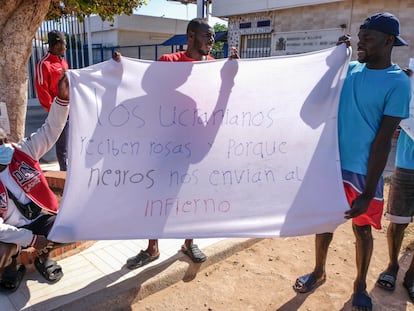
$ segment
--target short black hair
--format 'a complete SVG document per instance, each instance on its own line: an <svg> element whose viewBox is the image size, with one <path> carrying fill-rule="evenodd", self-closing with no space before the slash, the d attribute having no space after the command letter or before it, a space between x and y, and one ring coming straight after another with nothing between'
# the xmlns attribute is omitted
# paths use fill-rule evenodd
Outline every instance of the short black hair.
<svg viewBox="0 0 414 311"><path fill-rule="evenodd" d="M191 32L196 32L202 24L203 25L209 25L206 19L200 18L194 18L188 23L187 28L187 35Z"/></svg>
<svg viewBox="0 0 414 311"><path fill-rule="evenodd" d="M66 43L65 33L64 35L64 33L57 30L53 30L48 33L48 43L50 47L52 47L57 44L60 43Z"/></svg>

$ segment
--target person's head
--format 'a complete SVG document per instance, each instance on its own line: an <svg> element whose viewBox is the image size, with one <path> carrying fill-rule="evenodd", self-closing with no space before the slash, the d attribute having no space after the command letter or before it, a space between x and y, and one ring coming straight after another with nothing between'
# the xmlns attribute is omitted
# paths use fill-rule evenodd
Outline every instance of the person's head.
<svg viewBox="0 0 414 311"><path fill-rule="evenodd" d="M365 19L359 30L358 37L359 39L357 53L359 62L364 63L374 68L386 66L389 66L391 62L391 53L393 46L397 46L408 45L406 41L400 36L399 21L395 16L390 13L387 12L383 13L377 13Z"/></svg>
<svg viewBox="0 0 414 311"><path fill-rule="evenodd" d="M3 171L11 161L14 151L14 149L11 144L8 143L8 140L6 131L2 128L0 128L0 171Z"/></svg>
<svg viewBox="0 0 414 311"><path fill-rule="evenodd" d="M188 23L187 30L187 54L188 56L197 60L201 60L208 56L212 49L214 42L215 32L213 28L203 19L199 18L195 18Z"/></svg>
<svg viewBox="0 0 414 311"><path fill-rule="evenodd" d="M65 34L59 31L55 30L52 31L48 33L48 37L49 51L53 54L59 56L64 56L66 51L66 41Z"/></svg>

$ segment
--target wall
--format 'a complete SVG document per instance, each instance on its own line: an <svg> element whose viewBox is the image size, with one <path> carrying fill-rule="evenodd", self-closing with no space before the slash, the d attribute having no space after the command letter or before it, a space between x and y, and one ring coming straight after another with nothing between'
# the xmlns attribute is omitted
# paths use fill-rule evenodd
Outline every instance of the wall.
<svg viewBox="0 0 414 311"><path fill-rule="evenodd" d="M227 17L232 15L245 14L256 12L261 12L288 8L332 2L342 1L344 0L254 0L256 1L248 0L214 0L212 7L212 15L219 17Z"/></svg>
<svg viewBox="0 0 414 311"><path fill-rule="evenodd" d="M126 16L128 15L115 16L113 22L103 21L97 16L90 17L90 21L93 44L101 44L104 46L124 46L148 44L159 44L176 34L182 34L186 32L188 21L166 18L155 17L151 16L136 15Z"/></svg>
<svg viewBox="0 0 414 311"><path fill-rule="evenodd" d="M414 56L414 23L412 23L412 16L414 16L414 0L401 1L393 0L346 0L338 2L322 4L256 13L230 16L228 23L229 31L228 36L229 46L235 46L240 48L241 31L238 24L248 21L266 20L270 19L271 23L269 30L272 34L272 49L275 50L277 34L288 32L302 32L308 30L324 30L333 29L352 34L353 59L355 59L356 51L357 35L359 26L365 18L374 13L384 11L388 11L394 14L400 19L401 27L401 36L411 44L409 47L395 47L393 51L393 61L402 66L408 66L409 58Z"/></svg>

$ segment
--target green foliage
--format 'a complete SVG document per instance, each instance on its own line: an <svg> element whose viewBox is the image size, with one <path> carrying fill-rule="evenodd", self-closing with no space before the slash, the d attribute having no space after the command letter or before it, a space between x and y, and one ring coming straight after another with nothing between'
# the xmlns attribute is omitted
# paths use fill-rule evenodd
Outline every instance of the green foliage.
<svg viewBox="0 0 414 311"><path fill-rule="evenodd" d="M216 23L213 27L215 32L227 31L228 29L228 27L226 25L218 23ZM224 42L215 42L213 46L213 50L220 51L223 49Z"/></svg>
<svg viewBox="0 0 414 311"><path fill-rule="evenodd" d="M213 27L215 31L215 32L226 31L228 30L228 27L224 24L216 23Z"/></svg>
<svg viewBox="0 0 414 311"><path fill-rule="evenodd" d="M52 0L46 19L49 20L56 20L61 17L70 16L75 13L80 18L94 14L100 16L104 20L113 21L113 16L122 14L131 15L134 9L147 4L145 0L65 0L61 1L57 0Z"/></svg>

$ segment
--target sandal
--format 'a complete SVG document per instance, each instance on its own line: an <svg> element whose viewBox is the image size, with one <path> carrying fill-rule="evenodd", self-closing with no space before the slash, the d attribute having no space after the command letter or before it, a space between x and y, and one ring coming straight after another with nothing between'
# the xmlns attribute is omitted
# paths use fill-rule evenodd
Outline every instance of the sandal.
<svg viewBox="0 0 414 311"><path fill-rule="evenodd" d="M46 261L42 262L39 258L39 257L35 259L34 264L38 272L48 281L52 283L55 283L60 280L63 276L63 274L61 266L57 264L57 262L51 259L47 259Z"/></svg>
<svg viewBox="0 0 414 311"><path fill-rule="evenodd" d="M403 284L403 285L406 289L409 296L411 302L414 303L414 284L409 284L404 281Z"/></svg>
<svg viewBox="0 0 414 311"><path fill-rule="evenodd" d="M181 251L189 257L195 263L200 263L206 261L207 257L198 247L196 244L192 244L188 247L187 248L184 244L181 248Z"/></svg>
<svg viewBox="0 0 414 311"><path fill-rule="evenodd" d="M396 279L396 275L389 273L384 272L380 274L376 283L377 286L385 290L390 291L396 290L395 289Z"/></svg>
<svg viewBox="0 0 414 311"><path fill-rule="evenodd" d="M127 268L131 269L135 269L146 265L155 260L159 258L159 254L155 256L150 255L148 252L141 250L137 255L128 259L126 263Z"/></svg>
<svg viewBox="0 0 414 311"><path fill-rule="evenodd" d="M7 269L3 272L1 281L0 282L0 291L2 292L6 292L11 293L16 291L21 283L26 271L26 269L24 265L19 265L16 270L11 270Z"/></svg>
<svg viewBox="0 0 414 311"><path fill-rule="evenodd" d="M314 274L315 273L309 273L304 275L297 278L293 288L297 293L301 293L302 294L311 292L317 288L318 287L325 283L326 279L326 275L323 275L323 279L317 280Z"/></svg>
<svg viewBox="0 0 414 311"><path fill-rule="evenodd" d="M352 303L352 310L361 310L361 309L369 311L372 310L372 300L366 293L360 292L358 293L353 294Z"/></svg>

